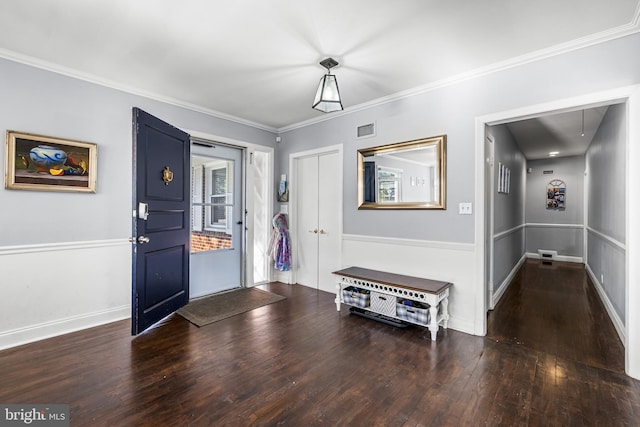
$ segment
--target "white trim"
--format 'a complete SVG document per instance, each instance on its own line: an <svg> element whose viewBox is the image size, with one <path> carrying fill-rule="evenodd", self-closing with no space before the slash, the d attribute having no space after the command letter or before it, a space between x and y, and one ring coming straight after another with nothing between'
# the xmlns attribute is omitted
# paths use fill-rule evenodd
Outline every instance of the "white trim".
<svg viewBox="0 0 640 427"><path fill-rule="evenodd" d="M84 314L56 320L7 331L0 333L0 350L41 340L109 323L130 318L131 314L131 309L130 305L125 305L91 313Z"/></svg>
<svg viewBox="0 0 640 427"><path fill-rule="evenodd" d="M337 144L289 154L289 166L290 182L294 183L299 182L297 166L297 161L302 158L312 156L316 156L324 154L337 153L339 158L338 179L340 190L336 196L338 200L338 238L341 243L343 239L343 197L344 187L343 174L344 166L343 144ZM298 255L297 232L298 223L297 218L297 208L296 204L297 200L297 186L293 184L290 188L288 209L289 213L289 228L290 240L292 243L291 258L292 268L289 272L289 283L297 283L297 259ZM342 261L342 245L340 244L338 259Z"/></svg>
<svg viewBox="0 0 640 427"><path fill-rule="evenodd" d="M9 50L0 48L0 58L6 59L37 68L66 76L116 90L172 105L221 119L237 123L255 128L276 133L276 128L227 114L222 112L197 105L160 94L155 92L147 91L98 76L94 74L82 72L71 68Z"/></svg>
<svg viewBox="0 0 640 427"><path fill-rule="evenodd" d="M350 107L342 111L336 112L278 128L255 122L154 92L147 91L75 69L6 49L0 49L0 57L13 61L102 86L147 98L208 115L214 117L259 129L277 133L285 132L336 118L340 116L360 111L455 84L537 61L627 36L640 31L640 4L629 23L570 41L498 62L453 76Z"/></svg>
<svg viewBox="0 0 640 427"><path fill-rule="evenodd" d="M525 225L526 227L541 228L561 228L578 229L582 229L585 227L584 224L569 224L549 223L526 223Z"/></svg>
<svg viewBox="0 0 640 427"><path fill-rule="evenodd" d="M523 255L497 289L492 296L491 305L491 309L495 308L501 298L509 287L515 276L527 258L526 254Z"/></svg>
<svg viewBox="0 0 640 427"><path fill-rule="evenodd" d="M202 142L219 143L229 145L233 147L238 147L247 148L250 150L268 152L272 154L274 153L274 148L267 145L262 145L222 136L211 134L205 132L183 128L182 130L190 135L191 139L201 140Z"/></svg>
<svg viewBox="0 0 640 427"><path fill-rule="evenodd" d="M468 243L459 243L423 240L400 238L393 238L377 236L346 234L342 236L342 241L357 241L369 243L385 244L407 246L430 248L471 252L475 250L475 245Z"/></svg>
<svg viewBox="0 0 640 427"><path fill-rule="evenodd" d="M640 31L640 3L631 21L627 24L543 49L539 50L498 62L466 72L430 83L383 97L347 108L345 110L282 127L276 130L280 133L290 131L352 113L368 109L399 100L432 91L459 83L545 59L627 36Z"/></svg>
<svg viewBox="0 0 640 427"><path fill-rule="evenodd" d="M570 256L566 255L557 255L553 257L553 261L565 262L578 263L583 263L583 257ZM535 259L539 259L541 258L540 253L534 253L528 252L525 254L527 258Z"/></svg>
<svg viewBox="0 0 640 427"><path fill-rule="evenodd" d="M269 154L269 161L267 177L267 192L264 196L268 204L273 198L274 164L275 160L274 149L273 147L253 143L194 130L188 129L182 129L189 134L191 143L200 141L200 142L216 144L227 145L233 148L242 149L242 180L243 202L242 211L246 211L248 204L248 200L249 194L247 186L247 176L249 168L249 162L253 152L258 151ZM247 239L248 234L245 229L242 234L242 245L243 251L241 263L242 266L241 275L242 286L246 286L251 284L253 275L250 269L248 261L254 261L253 244L249 245ZM242 221L246 221L245 228L253 229L253 217L244 215ZM272 272L269 268L269 281L272 281ZM268 243L270 236L265 236Z"/></svg>
<svg viewBox="0 0 640 427"><path fill-rule="evenodd" d="M627 158L630 165L640 163L640 149L636 148L640 139L640 126L634 118L640 117L640 85L632 85L533 105L476 117L475 122L475 199L476 207L474 240L476 248L475 272L477 288L475 294L475 318L477 335L486 335L486 287L484 282L485 272L485 224L485 163L484 146L486 126L518 120L524 117L535 117L551 112L574 110L588 106L627 102L629 109L627 123ZM640 181L637 177L640 173L640 169L627 167L626 189L627 211L627 251L625 283L627 306L627 339L625 363L627 375L640 379L640 358L634 355L640 353L640 323L633 314L629 312L630 300L634 308L640 300L640 291L631 288L630 284L640 282L640 265L636 267L635 249L640 247L640 197L632 192L639 190L632 185Z"/></svg>
<svg viewBox="0 0 640 427"><path fill-rule="evenodd" d="M520 224L520 225L493 235L493 239L494 241L499 240L503 238L520 230L525 228L526 224Z"/></svg>
<svg viewBox="0 0 640 427"><path fill-rule="evenodd" d="M273 281L276 281L288 284L293 284L292 277L292 272L290 271L284 271L274 270L273 275Z"/></svg>
<svg viewBox="0 0 640 427"><path fill-rule="evenodd" d="M626 245L625 262L625 322L626 330L625 353L625 371L630 376L640 380L640 313L637 309L640 305L640 262L640 213L640 170L637 166L640 162L640 85L636 85L628 95L626 121L627 125L626 142L626 175L625 188L626 211L625 218L626 226L625 241Z"/></svg>
<svg viewBox="0 0 640 427"><path fill-rule="evenodd" d="M494 234L493 237L494 241L499 240L511 234L516 232L521 229L525 228L554 228L577 229L583 229L585 226L582 224L568 224L546 223L524 223L507 230Z"/></svg>
<svg viewBox="0 0 640 427"><path fill-rule="evenodd" d="M131 245L128 239L113 239L109 240L102 240L79 242L70 242L48 243L10 246L0 247L0 256L21 254L69 250L80 250L92 248L97 248L117 246Z"/></svg>
<svg viewBox="0 0 640 427"><path fill-rule="evenodd" d="M586 230L589 232L594 234L604 240L605 240L613 245L618 247L621 249L626 251L626 246L624 243L620 242L615 239L596 230L591 227L587 226L586 225Z"/></svg>
<svg viewBox="0 0 640 427"><path fill-rule="evenodd" d="M343 149L343 144L336 144L333 145L311 149L299 152L292 153L289 155L291 160L292 157L296 159L300 158L324 154L328 154L334 152L342 153Z"/></svg>
<svg viewBox="0 0 640 427"><path fill-rule="evenodd" d="M624 323L615 310L610 300L601 284L597 279L596 276L588 264L585 268L611 320L622 343L626 346L626 332L625 328Z"/></svg>

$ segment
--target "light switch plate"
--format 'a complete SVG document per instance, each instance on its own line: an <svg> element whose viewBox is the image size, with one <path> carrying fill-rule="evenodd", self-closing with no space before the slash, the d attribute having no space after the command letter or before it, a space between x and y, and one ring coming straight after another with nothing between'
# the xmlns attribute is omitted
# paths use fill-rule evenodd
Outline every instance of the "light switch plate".
<svg viewBox="0 0 640 427"><path fill-rule="evenodd" d="M472 203L471 203L465 202L467 203L459 203L459 214L462 215L471 215L472 213Z"/></svg>

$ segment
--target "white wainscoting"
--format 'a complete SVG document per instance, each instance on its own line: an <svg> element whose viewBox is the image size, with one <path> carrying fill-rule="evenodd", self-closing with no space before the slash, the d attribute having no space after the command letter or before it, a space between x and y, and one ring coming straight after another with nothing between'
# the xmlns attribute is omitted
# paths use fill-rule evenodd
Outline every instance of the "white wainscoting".
<svg viewBox="0 0 640 427"><path fill-rule="evenodd" d="M627 333L624 319L620 316L624 314L624 305L627 298L625 281L627 281L625 268L627 253L627 245L587 225L587 249L590 253L587 258L586 269L621 340L625 346ZM595 248L601 248L596 253L591 252ZM618 309L616 309L616 299L618 303ZM606 281L605 285L602 280Z"/></svg>
<svg viewBox="0 0 640 427"><path fill-rule="evenodd" d="M558 255L553 258L553 261L569 262L578 263L583 263L583 257L578 257L562 255ZM527 258L537 259L541 259L540 253L537 253L527 252L526 255Z"/></svg>
<svg viewBox="0 0 640 427"><path fill-rule="evenodd" d="M547 229L570 230L580 230L586 227L582 224L566 224L544 223L525 223L493 235L494 245L499 241L506 238L523 229L525 230L539 228ZM499 300L505 293L514 277L517 272L527 258L539 259L541 255L537 252L525 252L523 256L516 262L505 279L503 279L497 288L494 288L494 292L492 296L491 307L495 307ZM554 261L559 261L579 263L583 263L583 257L559 254L554 257ZM538 248L545 250L551 250L555 248Z"/></svg>
<svg viewBox="0 0 640 427"><path fill-rule="evenodd" d="M449 282L454 285L450 288L449 309L450 318L448 326L452 329L471 334L483 335L484 325L475 325L475 311L478 285L477 280L479 275L475 273L475 248L473 244L430 241L344 234L342 239L343 245L343 268L354 266Z"/></svg>
<svg viewBox="0 0 640 427"><path fill-rule="evenodd" d="M0 301L0 312L2 316L0 327L0 349L7 348L83 329L130 317L131 303L131 245L125 238L115 240L0 247L0 263L2 294Z"/></svg>
<svg viewBox="0 0 640 427"><path fill-rule="evenodd" d="M513 267L507 276L501 283L498 288L494 290L494 294L492 296L492 307L495 307L510 285L515 276L527 258L525 253Z"/></svg>
<svg viewBox="0 0 640 427"><path fill-rule="evenodd" d="M559 253L552 259L558 261L582 263L585 250L584 245L584 224L535 223L525 223L527 233L526 238L527 240L526 245L527 257L532 258L540 258L539 250L548 251L555 251ZM570 242L575 239L576 244L566 247L565 242ZM553 238L545 238L541 236L549 236L549 232ZM532 234L535 230L536 234Z"/></svg>
<svg viewBox="0 0 640 427"><path fill-rule="evenodd" d="M606 309L623 345L626 343L626 332L623 320L618 315L602 285L588 264L586 266L586 270L590 277L602 302Z"/></svg>

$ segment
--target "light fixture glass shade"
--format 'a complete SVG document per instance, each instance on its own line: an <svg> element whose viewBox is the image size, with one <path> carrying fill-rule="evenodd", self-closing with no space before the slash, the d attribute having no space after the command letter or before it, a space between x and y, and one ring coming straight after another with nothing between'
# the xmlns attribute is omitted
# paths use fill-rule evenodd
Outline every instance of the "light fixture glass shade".
<svg viewBox="0 0 640 427"><path fill-rule="evenodd" d="M326 112L330 112L343 110L336 78L334 75L326 74L321 79L316 94L312 107L320 111Z"/></svg>

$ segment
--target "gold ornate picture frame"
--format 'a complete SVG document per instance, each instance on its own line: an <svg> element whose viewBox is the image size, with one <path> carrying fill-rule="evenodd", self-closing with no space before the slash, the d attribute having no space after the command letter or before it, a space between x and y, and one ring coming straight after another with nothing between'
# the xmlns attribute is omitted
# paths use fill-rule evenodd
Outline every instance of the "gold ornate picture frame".
<svg viewBox="0 0 640 427"><path fill-rule="evenodd" d="M92 143L25 133L9 130L6 135L5 164L5 189L23 190L75 192L84 192L95 193L96 189L97 163L97 145Z"/></svg>

